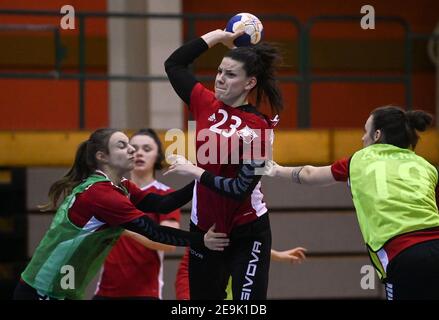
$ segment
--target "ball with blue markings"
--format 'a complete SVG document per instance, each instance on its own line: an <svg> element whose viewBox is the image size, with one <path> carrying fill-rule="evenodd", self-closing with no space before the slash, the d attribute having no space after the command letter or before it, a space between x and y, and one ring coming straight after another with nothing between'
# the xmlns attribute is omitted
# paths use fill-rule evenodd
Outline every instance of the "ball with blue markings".
<svg viewBox="0 0 439 320"><path fill-rule="evenodd" d="M252 14L248 13L239 13L232 17L228 22L226 26L226 31L231 32L238 32L244 29L245 33L234 40L234 43L236 47L254 45L260 42L263 36L263 26L259 18Z"/></svg>

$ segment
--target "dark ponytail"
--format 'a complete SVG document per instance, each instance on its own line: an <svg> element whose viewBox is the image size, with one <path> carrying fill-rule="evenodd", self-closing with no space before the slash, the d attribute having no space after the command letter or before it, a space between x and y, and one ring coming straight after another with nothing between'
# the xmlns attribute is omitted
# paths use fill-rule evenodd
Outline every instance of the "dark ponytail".
<svg viewBox="0 0 439 320"><path fill-rule="evenodd" d="M64 199L71 191L98 168L96 157L96 152L101 151L107 154L109 153L108 143L111 136L119 130L113 129L99 129L93 132L88 140L81 143L76 152L73 165L64 177L52 184L49 190L49 203L40 207L42 211L56 209L59 201Z"/></svg>
<svg viewBox="0 0 439 320"><path fill-rule="evenodd" d="M269 44L265 43L261 43L253 46L238 47L229 51L229 52L224 56L243 63L243 67L246 72L247 76L255 76L257 80L257 83L254 89L256 89L256 107L259 107L263 100L268 99L273 115L281 112L283 108L283 101L281 91L276 80L275 75L276 68L281 59L279 52L276 48Z"/></svg>
<svg viewBox="0 0 439 320"><path fill-rule="evenodd" d="M406 113L410 126L418 131L422 132L426 130L428 126L432 124L433 119L432 115L420 110L416 110L412 111L407 111Z"/></svg>
<svg viewBox="0 0 439 320"><path fill-rule="evenodd" d="M421 110L406 111L401 108L393 106L386 106L375 109L371 114L373 117L372 133L376 130L381 130L383 135L381 142L393 145L402 148L410 148L414 150L418 142L419 138L417 131L423 132L432 124L433 118L431 115Z"/></svg>

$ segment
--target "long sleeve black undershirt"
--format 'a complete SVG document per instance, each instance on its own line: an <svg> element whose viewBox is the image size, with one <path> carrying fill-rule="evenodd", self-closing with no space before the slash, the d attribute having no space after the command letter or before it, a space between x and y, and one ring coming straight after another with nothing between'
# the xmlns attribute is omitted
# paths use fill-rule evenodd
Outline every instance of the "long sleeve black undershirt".
<svg viewBox="0 0 439 320"><path fill-rule="evenodd" d="M203 234L197 233L193 233L169 227L159 225L145 215L130 221L120 226L126 229L143 235L150 239L150 240L171 245L178 246L203 245ZM147 194L136 206L140 211L155 213L168 213L182 206L191 200L194 186L194 182L193 182L180 189L165 195L160 195L152 193Z"/></svg>
<svg viewBox="0 0 439 320"><path fill-rule="evenodd" d="M189 65L204 52L208 50L208 46L204 40L200 38L188 42L177 49L171 54L165 62L165 69L171 84L180 98L189 106L191 93L193 88L198 81L189 69Z"/></svg>
<svg viewBox="0 0 439 320"><path fill-rule="evenodd" d="M200 178L200 183L206 186L216 192L239 201L246 199L250 195L261 178L261 175L256 174L256 170L259 168L263 168L265 163L264 160L252 160L251 162L240 166L237 177L233 178L227 178L220 176L216 176L206 170Z"/></svg>
<svg viewBox="0 0 439 320"><path fill-rule="evenodd" d="M141 200L136 204L136 208L144 212L156 213L161 214L166 214L175 210L181 207L187 203L192 199L193 194L194 182L192 182L180 189L172 192L165 195L161 195L153 193L149 193Z"/></svg>
<svg viewBox="0 0 439 320"><path fill-rule="evenodd" d="M161 226L145 215L139 218L137 218L121 225L121 227L142 235L153 241L175 246L204 246L204 233L190 232L166 226Z"/></svg>

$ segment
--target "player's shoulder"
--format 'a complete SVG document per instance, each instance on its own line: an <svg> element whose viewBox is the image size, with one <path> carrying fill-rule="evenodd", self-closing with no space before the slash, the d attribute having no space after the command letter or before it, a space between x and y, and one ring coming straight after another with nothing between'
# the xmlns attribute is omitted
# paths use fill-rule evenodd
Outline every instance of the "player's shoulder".
<svg viewBox="0 0 439 320"><path fill-rule="evenodd" d="M215 97L215 93L211 90L207 88L202 84L200 82L196 83L192 90L191 95L191 105L193 101L194 103L207 102L213 103L217 101L218 101Z"/></svg>
<svg viewBox="0 0 439 320"><path fill-rule="evenodd" d="M115 186L111 181L99 181L87 187L81 194L77 196L77 201L92 206L96 205L98 203L107 202L107 200L115 196L119 193L124 194L123 190L119 187Z"/></svg>
<svg viewBox="0 0 439 320"><path fill-rule="evenodd" d="M107 192L112 190L116 190L119 188L110 181L99 181L89 186L85 191L89 192L87 193L103 192Z"/></svg>
<svg viewBox="0 0 439 320"><path fill-rule="evenodd" d="M197 120L201 120L200 116L205 115L210 116L210 114L217 112L224 104L219 100L215 97L215 93L211 90L205 87L201 83L197 83L192 90L191 94L190 105L192 111L197 111L198 116Z"/></svg>
<svg viewBox="0 0 439 320"><path fill-rule="evenodd" d="M123 178L121 182L122 182L122 185L126 188L127 188L128 191L135 189L139 189L136 184L129 180L130 179Z"/></svg>
<svg viewBox="0 0 439 320"><path fill-rule="evenodd" d="M238 108L238 112L240 113L240 117L246 122L246 124L252 127L261 128L267 128L271 127L271 124L267 116L261 112L255 107L251 105L247 105Z"/></svg>
<svg viewBox="0 0 439 320"><path fill-rule="evenodd" d="M169 186L159 181L155 180L154 181L147 185L141 188L144 191L152 191L165 192L163 193L174 191Z"/></svg>

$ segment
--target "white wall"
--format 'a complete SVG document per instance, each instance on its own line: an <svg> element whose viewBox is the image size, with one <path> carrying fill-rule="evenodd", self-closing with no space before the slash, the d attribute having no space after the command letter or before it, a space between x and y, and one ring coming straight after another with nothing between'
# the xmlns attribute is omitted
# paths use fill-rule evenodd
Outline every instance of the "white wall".
<svg viewBox="0 0 439 320"><path fill-rule="evenodd" d="M163 64L168 55L181 44L182 21L176 20L136 19L112 18L108 20L108 43L109 73L123 75L129 74L136 75L165 75ZM155 82L138 82L110 81L109 88L109 110L111 127L135 129L146 127L151 127L157 129L173 128L182 126L183 113L182 103L167 81ZM128 1L114 0L108 0L108 11L115 12L156 13L181 13L181 0L132 0Z"/></svg>

